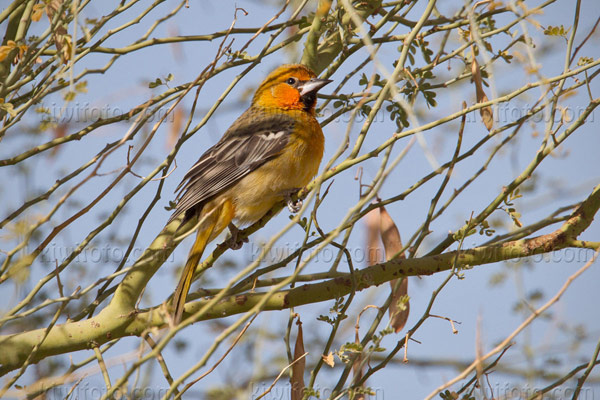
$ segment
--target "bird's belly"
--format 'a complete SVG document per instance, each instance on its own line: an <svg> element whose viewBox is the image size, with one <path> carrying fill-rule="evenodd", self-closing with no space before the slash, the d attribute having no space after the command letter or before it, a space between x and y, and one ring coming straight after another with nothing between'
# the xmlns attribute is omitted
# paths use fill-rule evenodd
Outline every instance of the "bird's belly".
<svg viewBox="0 0 600 400"><path fill-rule="evenodd" d="M253 223L266 214L277 202L281 201L290 190L302 188L316 175L322 156L322 151L310 153L302 143L288 147L284 154L266 163L255 171L244 178L236 185L235 196L230 197L233 202L235 210L235 219L241 224Z"/></svg>

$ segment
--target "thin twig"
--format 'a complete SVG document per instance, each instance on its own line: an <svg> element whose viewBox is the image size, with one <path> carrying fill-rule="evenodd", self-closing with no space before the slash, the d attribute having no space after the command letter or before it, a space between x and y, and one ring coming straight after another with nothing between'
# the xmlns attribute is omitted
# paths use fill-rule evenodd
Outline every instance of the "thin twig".
<svg viewBox="0 0 600 400"><path fill-rule="evenodd" d="M291 363L284 367L267 390L258 397L257 396L256 400L259 400L266 396L273 388L278 381L283 375L287 369L288 369L308 355L308 352L306 352L303 354Z"/></svg>

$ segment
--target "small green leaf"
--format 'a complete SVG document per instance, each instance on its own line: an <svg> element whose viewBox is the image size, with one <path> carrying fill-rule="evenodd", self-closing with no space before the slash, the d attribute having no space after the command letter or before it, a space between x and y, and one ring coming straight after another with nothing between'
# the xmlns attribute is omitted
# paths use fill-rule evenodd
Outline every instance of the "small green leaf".
<svg viewBox="0 0 600 400"><path fill-rule="evenodd" d="M14 107L12 103L4 103L2 98L0 102L0 110L3 110L8 113L11 117L15 117L17 114L16 110L14 110Z"/></svg>
<svg viewBox="0 0 600 400"><path fill-rule="evenodd" d="M168 206L165 206L164 209L168 211L173 210L176 208L177 203L174 201L169 201Z"/></svg>
<svg viewBox="0 0 600 400"><path fill-rule="evenodd" d="M340 348L340 352L343 353L343 352L358 353L362 352L363 348L362 344L353 342L347 342L347 343L341 346Z"/></svg>
<svg viewBox="0 0 600 400"><path fill-rule="evenodd" d="M502 283L506 280L507 276L505 272L500 272L493 274L489 279L488 285L492 286L496 286Z"/></svg>
<svg viewBox="0 0 600 400"><path fill-rule="evenodd" d="M587 65L593 62L595 58L591 57L580 57L577 63L578 66L582 66Z"/></svg>
<svg viewBox="0 0 600 400"><path fill-rule="evenodd" d="M150 82L148 86L150 89L155 88L163 84L162 80L159 78L155 78L157 79L153 82Z"/></svg>
<svg viewBox="0 0 600 400"><path fill-rule="evenodd" d="M570 28L565 30L564 26L562 24L559 26L554 26L550 25L545 29L543 33L548 36L558 36L562 37L566 39L566 35L567 35L570 29Z"/></svg>
<svg viewBox="0 0 600 400"><path fill-rule="evenodd" d="M86 93L88 92L87 87L87 81L81 81L75 85L75 90L79 93Z"/></svg>
<svg viewBox="0 0 600 400"><path fill-rule="evenodd" d="M76 96L76 92L70 91L69 91L64 95L63 99L68 102L74 100Z"/></svg>

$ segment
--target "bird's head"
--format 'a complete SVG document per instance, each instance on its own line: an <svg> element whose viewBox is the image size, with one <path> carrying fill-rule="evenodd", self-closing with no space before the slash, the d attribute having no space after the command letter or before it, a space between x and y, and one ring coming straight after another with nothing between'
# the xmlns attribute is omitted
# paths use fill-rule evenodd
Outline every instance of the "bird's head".
<svg viewBox="0 0 600 400"><path fill-rule="evenodd" d="M304 65L298 64L284 65L271 72L259 87L253 99L253 104L261 107L304 110L310 113L314 113L316 102L316 95L319 89L332 81L330 80L316 78L316 74Z"/></svg>

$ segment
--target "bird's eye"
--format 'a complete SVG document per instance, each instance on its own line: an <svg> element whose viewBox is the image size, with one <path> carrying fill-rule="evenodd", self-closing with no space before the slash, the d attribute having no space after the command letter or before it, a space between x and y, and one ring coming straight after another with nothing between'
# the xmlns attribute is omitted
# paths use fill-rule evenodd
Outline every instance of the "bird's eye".
<svg viewBox="0 0 600 400"><path fill-rule="evenodd" d="M295 85L297 81L297 79L292 77L291 77L287 79L286 83L290 85Z"/></svg>

